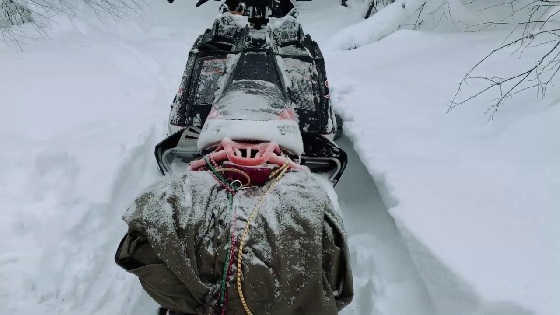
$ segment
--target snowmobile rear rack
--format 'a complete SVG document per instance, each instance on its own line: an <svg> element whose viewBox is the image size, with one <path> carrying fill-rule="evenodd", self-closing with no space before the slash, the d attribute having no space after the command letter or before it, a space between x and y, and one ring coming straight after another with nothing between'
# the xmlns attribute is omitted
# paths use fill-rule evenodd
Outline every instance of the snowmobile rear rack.
<svg viewBox="0 0 560 315"><path fill-rule="evenodd" d="M322 174L326 175L335 186L341 178L344 171L347 165L347 154L333 142L327 138L323 136L315 134L303 134L304 148L305 153L300 158L300 164L306 166L314 173ZM197 148L196 138L192 135L197 131L184 129L160 142L155 148L155 155L161 175L172 173L173 165L178 162L184 165L184 169L192 161L202 158L202 154Z"/></svg>

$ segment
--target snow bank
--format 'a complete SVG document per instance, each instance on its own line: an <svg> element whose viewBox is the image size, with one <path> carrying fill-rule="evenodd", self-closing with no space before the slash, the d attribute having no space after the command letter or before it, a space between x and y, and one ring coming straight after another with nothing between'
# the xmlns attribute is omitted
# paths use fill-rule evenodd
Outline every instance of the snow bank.
<svg viewBox="0 0 560 315"><path fill-rule="evenodd" d="M555 296L560 290L560 211L560 162L560 141L557 136L560 117L560 96L558 88L547 100L537 101L533 95L520 95L501 109L493 123L484 114L487 105L477 100L446 115L447 105L457 83L468 69L504 37L505 33L433 34L410 31L399 31L383 40L352 51L327 53L327 67L338 109L346 119L345 131L353 140L360 156L373 176L405 239L439 314L548 315L558 314L560 304ZM502 59L486 65L485 71L496 73L503 69L519 70L540 52L532 51L523 59Z"/></svg>
<svg viewBox="0 0 560 315"><path fill-rule="evenodd" d="M410 20L415 11L420 7L420 3L415 3L415 7L408 7L399 1L389 5L378 12L372 17L355 24L353 24L334 34L327 47L330 49L354 49L375 41L379 40L391 34L399 29L401 25Z"/></svg>
<svg viewBox="0 0 560 315"><path fill-rule="evenodd" d="M349 162L342 181L337 185L336 190L340 204L345 226L349 234L349 243L354 279L355 300L340 314L345 315L389 315L393 314L410 315L435 315L430 297L393 220L382 201L379 193L372 178L354 150L352 143L346 136L337 141L348 154Z"/></svg>
<svg viewBox="0 0 560 315"><path fill-rule="evenodd" d="M331 49L340 49L345 50L358 48L381 39L399 30L423 30L443 32L474 31L501 28L508 24L513 25L517 24L521 25L528 20L530 13L534 15L533 20L546 20L546 16L535 18L540 14L531 11L534 1L528 0L517 0L507 4L502 0L398 0L383 8L366 20L357 20L352 24L333 34L327 47ZM556 10L552 7L549 14L554 18ZM351 2L351 7L356 11L355 4Z"/></svg>

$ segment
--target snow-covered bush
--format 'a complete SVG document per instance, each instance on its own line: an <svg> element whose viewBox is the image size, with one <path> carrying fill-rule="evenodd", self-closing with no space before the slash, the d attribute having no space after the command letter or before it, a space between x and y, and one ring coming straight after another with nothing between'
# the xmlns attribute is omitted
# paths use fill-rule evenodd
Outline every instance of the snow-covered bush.
<svg viewBox="0 0 560 315"><path fill-rule="evenodd" d="M34 15L40 20L47 20L52 17L59 14L74 15L85 8L91 10L97 14L102 13L102 14L119 15L128 10L139 7L142 0L0 0L0 27L7 27L15 25L19 25L34 21Z"/></svg>
<svg viewBox="0 0 560 315"><path fill-rule="evenodd" d="M23 24L32 21L31 15L31 11L27 8L18 3L17 3L12 0L0 0L0 28Z"/></svg>

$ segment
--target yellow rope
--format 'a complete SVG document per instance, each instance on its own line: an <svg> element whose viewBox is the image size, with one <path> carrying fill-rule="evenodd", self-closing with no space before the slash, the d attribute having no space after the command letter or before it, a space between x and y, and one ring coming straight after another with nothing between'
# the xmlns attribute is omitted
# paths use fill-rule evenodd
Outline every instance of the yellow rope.
<svg viewBox="0 0 560 315"><path fill-rule="evenodd" d="M247 315L253 315L243 293L242 286L242 266L243 250L250 230L250 226L253 220L255 219L258 212L265 200L267 195L275 186L287 171L290 167L288 165L284 165L278 169L270 176L275 178L273 178L265 192L261 197L252 212L248 219L240 240L240 244L238 252L237 271L237 288L240 299L243 307Z"/></svg>

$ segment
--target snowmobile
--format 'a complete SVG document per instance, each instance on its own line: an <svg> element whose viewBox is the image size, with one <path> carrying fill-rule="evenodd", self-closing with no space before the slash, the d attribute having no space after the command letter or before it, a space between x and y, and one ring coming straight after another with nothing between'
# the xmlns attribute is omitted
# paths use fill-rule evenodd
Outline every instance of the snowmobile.
<svg viewBox="0 0 560 315"><path fill-rule="evenodd" d="M212 27L199 36L191 50L180 86L171 106L169 121L169 136L155 147L155 155L161 174L173 173L174 165L188 164L211 152L225 149L222 139L245 142L244 146L231 148L227 156L233 158L233 153L250 158L269 148L246 146L247 142L272 142L276 144L275 155L287 156L295 164L307 167L316 173L325 174L335 186L340 179L347 164L347 154L333 142L342 134L342 121L334 112L330 99L324 59L317 43L304 33L297 19L297 13L291 1L265 0L228 1L223 4L223 13L215 21ZM198 6L209 0L199 0Z"/></svg>
<svg viewBox="0 0 560 315"><path fill-rule="evenodd" d="M156 146L155 155L161 172L168 175L138 198L123 216L129 227L115 255L116 264L139 277L144 290L161 306L159 315L214 314L263 314L276 315L319 314L334 315L351 302L353 295L351 268L346 238L333 187L340 179L347 163L346 153L335 144L334 139L341 134L341 124L331 107L323 57L316 42L303 33L291 1L265 0L227 1L225 9L217 18L212 27L197 39L190 53L181 84L171 107L168 137Z"/></svg>

